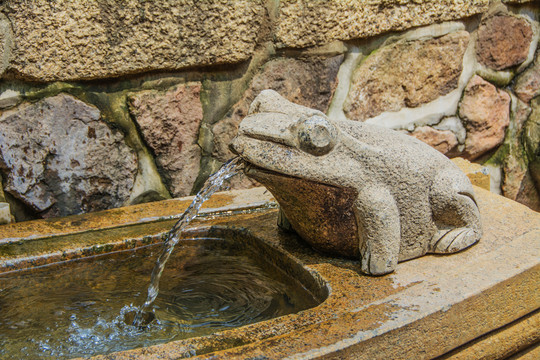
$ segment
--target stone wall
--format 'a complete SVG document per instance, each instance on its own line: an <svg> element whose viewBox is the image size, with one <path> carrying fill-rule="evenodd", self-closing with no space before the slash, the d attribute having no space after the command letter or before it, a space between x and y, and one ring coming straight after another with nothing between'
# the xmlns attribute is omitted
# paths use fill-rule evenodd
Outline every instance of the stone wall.
<svg viewBox="0 0 540 360"><path fill-rule="evenodd" d="M272 88L290 100L325 112L331 117L370 122L405 132L426 142L450 157L460 156L484 165L492 172L493 190L540 211L540 62L538 55L540 4L535 1L444 0L426 1L398 0L349 1L343 0L242 0L184 1L94 0L83 1L5 0L0 5L0 202L9 202L17 220L67 215L193 194L210 174L232 156L227 147L251 101L263 89ZM248 178L236 178L230 186L238 188L255 186Z"/></svg>

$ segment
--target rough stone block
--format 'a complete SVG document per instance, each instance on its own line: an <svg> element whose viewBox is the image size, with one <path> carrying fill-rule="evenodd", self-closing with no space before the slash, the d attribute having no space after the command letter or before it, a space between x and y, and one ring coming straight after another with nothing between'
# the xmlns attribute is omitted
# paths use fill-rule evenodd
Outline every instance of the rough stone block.
<svg viewBox="0 0 540 360"><path fill-rule="evenodd" d="M434 129L429 126L423 126L415 129L410 135L418 139L431 146L440 152L446 155L455 148L458 144L458 140L456 136L452 131L446 130L440 130Z"/></svg>
<svg viewBox="0 0 540 360"><path fill-rule="evenodd" d="M503 70L520 64L526 60L528 56L529 50L533 37L533 33L531 25L528 21L523 18L502 14L498 14L484 19L478 29L478 37L476 45L476 55L480 63L489 67L495 70Z"/></svg>
<svg viewBox="0 0 540 360"><path fill-rule="evenodd" d="M495 86L475 75L466 86L462 100L459 107L459 115L463 121L464 125L467 130L467 137L465 143L464 156L469 159L475 159L502 143L510 120L510 96L505 92L496 88Z"/></svg>
<svg viewBox="0 0 540 360"><path fill-rule="evenodd" d="M299 48L328 43L334 40L347 40L372 36L392 30L404 30L414 27L452 20L460 19L483 12L488 8L489 0L462 1L458 0L413 1L405 0L377 0L373 1L353 0L312 1L304 0L286 0L280 2L278 27L276 31L276 39L282 46Z"/></svg>
<svg viewBox="0 0 540 360"><path fill-rule="evenodd" d="M348 119L362 121L380 114L386 111L397 111L405 107L413 108L447 94L456 88L462 71L463 57L469 41L469 34L465 31L458 31L437 38L410 40L404 39L379 49L360 64L358 68L354 71L348 96L344 104L344 111Z"/></svg>
<svg viewBox="0 0 540 360"><path fill-rule="evenodd" d="M8 203L4 202L0 202L0 225L8 224L12 222L12 216L10 210L10 206Z"/></svg>
<svg viewBox="0 0 540 360"><path fill-rule="evenodd" d="M343 59L342 55L326 58L311 57L306 59L278 59L268 62L261 71L253 79L248 89L241 100L236 104L227 116L213 127L214 141L214 156L224 162L233 156L229 149L229 145L237 132L238 126L242 119L247 116L249 107L254 98L264 89L273 89L289 100L305 106L314 108L326 112L337 84L337 73Z"/></svg>
<svg viewBox="0 0 540 360"><path fill-rule="evenodd" d="M17 91L12 90L8 89L0 94L0 109L3 109L12 107L16 105L21 102L22 98L21 94Z"/></svg>
<svg viewBox="0 0 540 360"><path fill-rule="evenodd" d="M213 65L240 62L248 59L252 54L266 16L266 11L261 1L244 0L234 1L201 1L189 0L185 1L93 0L85 1L13 0L4 3L0 8L9 18L13 26L14 35L16 40L10 67L18 77L44 81L90 79L119 76L134 73L161 70L175 70L193 66Z"/></svg>
<svg viewBox="0 0 540 360"><path fill-rule="evenodd" d="M533 65L532 65L518 77L516 81L514 86L514 90L517 96L524 102L529 103L531 99L539 95L540 95L540 63L539 56L540 52L537 51L535 61Z"/></svg>
<svg viewBox="0 0 540 360"><path fill-rule="evenodd" d="M4 15L0 13L0 76L4 73L9 64L11 56L11 49L13 40L12 37L11 25L8 19Z"/></svg>
<svg viewBox="0 0 540 360"><path fill-rule="evenodd" d="M39 101L34 104L24 104L0 114L0 169L6 174L5 191L22 201L44 217L62 216L122 206L130 195L137 169L136 155L124 142L124 138L122 134L109 128L106 123L100 120L100 113L98 109L68 95L62 94Z"/></svg>
<svg viewBox="0 0 540 360"><path fill-rule="evenodd" d="M137 123L144 139L155 155L155 160L169 190L175 196L183 196L190 195L194 183L200 169L201 150L197 143L198 133L203 114L200 98L201 85L196 83L174 87L165 92L155 91L144 91L130 95L128 99L130 111Z"/></svg>

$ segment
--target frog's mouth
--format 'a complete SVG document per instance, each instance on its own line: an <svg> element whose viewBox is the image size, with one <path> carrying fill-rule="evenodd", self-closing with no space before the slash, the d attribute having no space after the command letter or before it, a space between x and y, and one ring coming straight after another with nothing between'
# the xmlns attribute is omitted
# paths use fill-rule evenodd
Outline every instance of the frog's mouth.
<svg viewBox="0 0 540 360"><path fill-rule="evenodd" d="M307 179L301 177L283 173L258 166L244 159L246 164L244 169L244 173L249 177L259 182L267 187L285 182L288 184L301 183L310 184L309 187L325 187L335 189L340 189L339 187L332 185Z"/></svg>
<svg viewBox="0 0 540 360"><path fill-rule="evenodd" d="M305 180L295 176L289 175L275 171L260 167L246 160L243 160L247 163L244 169L244 173L248 176L262 183L266 179L272 179L270 178L280 177L292 179L296 179L299 181L305 181Z"/></svg>

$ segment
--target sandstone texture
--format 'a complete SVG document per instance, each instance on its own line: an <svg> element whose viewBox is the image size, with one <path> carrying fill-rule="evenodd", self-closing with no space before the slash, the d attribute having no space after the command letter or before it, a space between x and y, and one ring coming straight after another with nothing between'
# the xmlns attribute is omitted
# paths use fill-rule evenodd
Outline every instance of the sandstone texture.
<svg viewBox="0 0 540 360"><path fill-rule="evenodd" d="M416 1L402 0L396 1L382 0L378 1L348 0L316 1L294 0L280 1L279 10L279 20L276 32L276 40L284 46L300 48L328 43L334 40L347 40L368 37L392 30L402 30L423 25L463 18L483 12L488 8L489 0L462 1L456 0Z"/></svg>
<svg viewBox="0 0 540 360"><path fill-rule="evenodd" d="M503 70L520 64L526 60L527 58L533 35L531 24L523 18L501 14L483 20L478 29L478 37L476 45L476 56L480 63L495 70Z"/></svg>
<svg viewBox="0 0 540 360"><path fill-rule="evenodd" d="M67 95L61 94L40 101L34 104L23 104L16 108L4 112L0 117L0 168L5 176L4 190L31 207L43 217L61 216L122 206L128 198L132 187L137 169L137 159L133 151L125 145L123 135L110 129L105 122L100 120L100 112L96 108Z"/></svg>
<svg viewBox="0 0 540 360"><path fill-rule="evenodd" d="M9 89L0 94L0 109L3 109L12 107L20 103L21 101L21 95L19 92L12 90Z"/></svg>
<svg viewBox="0 0 540 360"><path fill-rule="evenodd" d="M273 89L290 101L325 112L328 107L337 83L337 73L343 58L342 55L326 58L290 59L278 59L268 62L261 71L253 79L248 89L241 100L232 108L228 115L213 127L214 141L214 150L213 155L223 162L234 156L229 149L229 145L236 134L240 122L248 113L249 107L254 98L264 89Z"/></svg>
<svg viewBox="0 0 540 360"><path fill-rule="evenodd" d="M462 69L462 60L469 41L469 34L465 31L458 31L438 38L414 40L402 40L382 48L372 54L354 71L348 96L344 104L344 110L347 117L352 120L365 120L387 111L397 111L405 106L413 108L436 99L456 89Z"/></svg>
<svg viewBox="0 0 540 360"><path fill-rule="evenodd" d="M540 204L540 98L537 97L532 103L533 109L532 113L524 127L524 133L523 137L525 142L525 149L529 163L529 171L538 193L538 201Z"/></svg>
<svg viewBox="0 0 540 360"><path fill-rule="evenodd" d="M532 111L529 118L524 126L524 135L523 137L525 141L526 151L528 157L531 162L540 161L540 97L536 97L531 103Z"/></svg>
<svg viewBox="0 0 540 360"><path fill-rule="evenodd" d="M11 56L11 49L13 40L12 35L11 26L9 21L4 15L0 13L0 76L3 74L9 65L9 63Z"/></svg>
<svg viewBox="0 0 540 360"><path fill-rule="evenodd" d="M136 121L146 143L154 153L157 166L171 194L176 197L189 195L200 169L201 150L197 143L199 127L202 121L203 113L200 97L201 87L199 83L176 86L164 92L154 91L144 91L133 94L128 98L130 112Z"/></svg>
<svg viewBox="0 0 540 360"><path fill-rule="evenodd" d="M462 157L456 157L451 159L452 162L458 166L460 170L464 172L474 186L477 186L485 190L490 191L490 176L488 170L480 164L470 162Z"/></svg>
<svg viewBox="0 0 540 360"><path fill-rule="evenodd" d="M503 175L501 187L502 194L509 199L516 200L519 194L527 172L527 164L526 159L524 159L517 154L516 148L519 149L519 145L517 143L512 149L510 154L505 160L503 164Z"/></svg>
<svg viewBox="0 0 540 360"><path fill-rule="evenodd" d="M521 203L536 211L540 211L540 168L540 112L538 108L539 101L535 99L531 103L532 109L519 100L513 114L513 123L511 136L507 136L505 142L505 146L507 150L507 154L502 163L502 172L503 174L501 188L502 194L506 197Z"/></svg>
<svg viewBox="0 0 540 360"><path fill-rule="evenodd" d="M518 202L529 207L534 210L540 212L540 192L538 189L538 183L532 177L531 171L527 171L521 181L519 187L519 191L515 199Z"/></svg>
<svg viewBox="0 0 540 360"><path fill-rule="evenodd" d="M85 1L13 0L4 3L0 8L9 18L13 26L15 41L10 69L19 77L44 81L88 79L118 76L133 73L157 70L174 70L194 66L213 65L245 61L252 55L257 38L260 34L266 11L261 1L246 0L232 1L150 1L128 0L119 2L112 0L93 0Z"/></svg>
<svg viewBox="0 0 540 360"><path fill-rule="evenodd" d="M324 303L299 313L228 330L226 335L219 333L130 350L107 355L98 355L94 360L159 358L165 360L186 358L195 352L199 358L238 360L302 358L367 359L417 359L421 358L480 359L504 359L521 350L537 343L540 317L537 311L540 303L538 295L540 215L517 203L480 189L475 190L484 221L485 235L476 246L451 256L428 256L401 263L393 276L371 277L358 274L358 262L323 256L306 248L296 236L276 230L277 211L259 207L274 200L260 188L247 191L216 194L204 205L205 211L214 212L220 209L259 209L253 213L198 219L198 227L210 229L209 236L229 234L239 238L233 243L261 248L260 258L279 261L284 271L301 283ZM74 218L9 225L0 228L0 237L21 239L16 243L2 242L0 250L17 248L17 252L1 251L0 267L3 271L53 263L63 256L71 259L84 258L112 250L124 250L139 245L136 240L126 241L126 231L133 240L167 231L171 222L155 222L155 218L170 218L187 208L192 199L183 199L157 202L108 211L104 214L86 214ZM50 234L70 234L89 230L91 236L73 236L74 242L50 241ZM99 236L103 229L111 228L110 237ZM227 231L219 230L221 224L233 228ZM231 339L238 339L239 346L231 346ZM239 228L247 228L251 236L247 236ZM35 240L36 235L45 239Z"/></svg>
<svg viewBox="0 0 540 360"><path fill-rule="evenodd" d="M514 86L514 90L517 96L523 101L529 103L531 99L539 95L540 95L540 65L539 52L537 52L535 62L524 72L518 77L516 81Z"/></svg>
<svg viewBox="0 0 540 360"><path fill-rule="evenodd" d="M456 136L452 131L446 130L436 130L431 127L427 126L423 126L415 129L410 135L426 143L445 155L449 153L458 146L458 140Z"/></svg>
<svg viewBox="0 0 540 360"><path fill-rule="evenodd" d="M0 225L8 224L12 222L12 216L10 210L10 206L8 203L4 202L0 202Z"/></svg>
<svg viewBox="0 0 540 360"><path fill-rule="evenodd" d="M503 195L508 198L523 204L536 211L540 211L540 190L537 182L535 182L532 176L532 171L527 168L527 163L515 155L511 155L506 160L503 167L503 181L501 188Z"/></svg>
<svg viewBox="0 0 540 360"><path fill-rule="evenodd" d="M468 159L476 159L490 150L501 144L504 139L506 128L508 127L510 118L510 97L506 92L499 90L493 85L476 75L474 75L466 86L463 97L459 106L459 115L462 120L467 131L467 135L465 143L464 157Z"/></svg>

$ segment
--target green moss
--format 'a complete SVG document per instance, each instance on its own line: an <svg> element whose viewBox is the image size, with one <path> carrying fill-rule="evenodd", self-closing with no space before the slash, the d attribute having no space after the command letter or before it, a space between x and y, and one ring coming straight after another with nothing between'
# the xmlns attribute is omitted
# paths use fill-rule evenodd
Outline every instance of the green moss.
<svg viewBox="0 0 540 360"><path fill-rule="evenodd" d="M482 67L476 71L476 74L481 77L485 80L495 85L500 87L504 87L510 84L515 75L515 71L495 71L486 67Z"/></svg>
<svg viewBox="0 0 540 360"><path fill-rule="evenodd" d="M254 76L275 53L272 43L267 43L257 50L250 61L239 65L231 71L220 71L206 74L202 82L201 101L203 109L203 123L214 124L225 116L232 106L240 100L245 92L248 88Z"/></svg>
<svg viewBox="0 0 540 360"><path fill-rule="evenodd" d="M57 95L60 93L66 93L71 94L76 96L83 92L83 88L75 84L63 82L55 82L42 87L37 87L23 88L23 93L25 100L32 102L41 100L41 99Z"/></svg>
<svg viewBox="0 0 540 360"><path fill-rule="evenodd" d="M532 111L528 119L524 125L524 128L522 134L522 141L525 146L525 153L530 163L531 162L540 162L540 96L533 99L531 103Z"/></svg>

